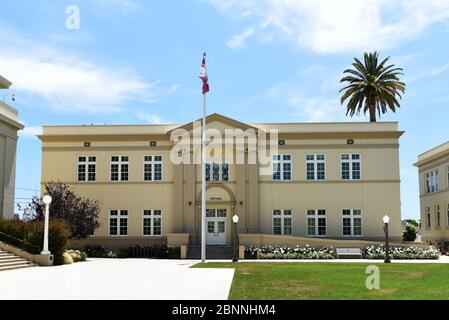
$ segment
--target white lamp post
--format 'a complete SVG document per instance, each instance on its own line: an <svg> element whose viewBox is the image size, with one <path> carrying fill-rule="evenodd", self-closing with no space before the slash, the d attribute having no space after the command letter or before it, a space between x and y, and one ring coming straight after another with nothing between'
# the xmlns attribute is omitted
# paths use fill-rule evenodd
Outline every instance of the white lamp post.
<svg viewBox="0 0 449 320"><path fill-rule="evenodd" d="M239 219L239 218L237 214L234 214L234 215L232 218L234 225L234 256L232 261L235 262L239 261L238 260L237 245L238 237L237 230L237 226Z"/></svg>
<svg viewBox="0 0 449 320"><path fill-rule="evenodd" d="M45 208L45 214L44 233L44 238L43 251L40 253L43 255L50 255L51 253L48 249L48 243L49 223L49 206L52 201L52 200L51 196L47 195L43 196L43 201L46 207Z"/></svg>
<svg viewBox="0 0 449 320"><path fill-rule="evenodd" d="M390 263L391 261L389 255L389 246L388 229L389 221L390 219L388 215L385 215L383 218L384 225L384 229L386 240L386 253L384 262L386 263Z"/></svg>

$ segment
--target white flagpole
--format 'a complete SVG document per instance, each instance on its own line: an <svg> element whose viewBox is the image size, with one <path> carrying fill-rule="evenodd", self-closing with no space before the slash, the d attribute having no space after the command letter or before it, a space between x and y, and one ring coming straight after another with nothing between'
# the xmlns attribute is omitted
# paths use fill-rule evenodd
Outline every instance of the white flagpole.
<svg viewBox="0 0 449 320"><path fill-rule="evenodd" d="M203 264L206 260L206 201L206 92L203 95L203 105L202 136L202 182L201 217L201 258Z"/></svg>

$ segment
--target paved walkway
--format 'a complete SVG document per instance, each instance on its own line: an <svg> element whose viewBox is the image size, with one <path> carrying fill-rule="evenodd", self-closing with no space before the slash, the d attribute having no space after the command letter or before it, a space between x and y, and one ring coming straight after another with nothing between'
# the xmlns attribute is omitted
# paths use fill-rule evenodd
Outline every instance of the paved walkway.
<svg viewBox="0 0 449 320"><path fill-rule="evenodd" d="M303 260L289 259L272 259L274 260L266 259L260 259L256 260L241 260L242 263L249 262L267 263L272 262L289 262L312 263L349 263L347 262L354 263L384 263L384 260L362 259L335 259L325 260L313 259L307 260L301 259ZM426 263L435 264L449 264L449 256L440 256L439 260L391 260L392 263L408 263L406 264L415 263L422 264ZM229 260L221 260L216 262L229 262Z"/></svg>
<svg viewBox="0 0 449 320"><path fill-rule="evenodd" d="M227 299L234 274L234 269L220 269L188 268L199 262L190 260L160 260L138 259L88 259L88 261L67 265L51 267L37 267L0 272L0 300L11 299L115 299L186 300Z"/></svg>

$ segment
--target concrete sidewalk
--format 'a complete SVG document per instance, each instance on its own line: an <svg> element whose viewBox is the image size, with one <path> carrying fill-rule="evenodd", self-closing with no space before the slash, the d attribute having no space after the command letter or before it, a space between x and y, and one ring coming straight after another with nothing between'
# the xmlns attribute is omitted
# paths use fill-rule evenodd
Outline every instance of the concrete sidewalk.
<svg viewBox="0 0 449 320"><path fill-rule="evenodd" d="M227 299L234 274L234 269L217 269L195 268L189 267L199 262L191 260L161 260L139 259L88 259L88 261L67 265L51 267L37 267L0 272L0 300L17 299L54 299L58 300L75 299L112 299L187 300L204 300Z"/></svg>

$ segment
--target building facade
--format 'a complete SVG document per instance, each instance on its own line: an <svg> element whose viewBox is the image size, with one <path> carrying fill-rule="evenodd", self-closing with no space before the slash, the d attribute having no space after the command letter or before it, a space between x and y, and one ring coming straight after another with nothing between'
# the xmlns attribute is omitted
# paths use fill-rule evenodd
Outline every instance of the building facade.
<svg viewBox="0 0 449 320"><path fill-rule="evenodd" d="M18 140L17 132L25 127L18 121L18 111L4 102L0 100L0 218L5 218L12 219L14 216L15 179L16 169L16 158L17 138ZM11 82L1 76L0 77L0 89L7 89L11 86Z"/></svg>
<svg viewBox="0 0 449 320"><path fill-rule="evenodd" d="M232 215L239 215L238 234L246 233L319 238L384 240L382 217L387 214L391 217L390 236L398 241L401 237L399 150L399 139L402 134L396 122L366 123L296 123L247 124L216 114L207 117L208 128L223 134L226 129L249 130L268 132L272 129L278 130L277 153L269 156L274 161L262 164L249 161L255 150L248 148L234 151L245 159L245 163L239 165L224 161L218 148L220 161L212 161L206 165L207 191L207 245L232 244ZM185 125L71 126L45 126L40 137L42 144L42 184L54 181L60 181L72 187L82 196L101 200L100 228L87 241L113 246L140 243L156 243L166 241L168 236L175 234L188 234L189 243L194 245L200 243L201 207L201 165L192 163L174 164L170 157L174 144L171 134L177 129L184 129L191 134L194 129L193 123ZM202 152L193 141L187 157L195 160ZM184 156L184 150L177 153Z"/></svg>
<svg viewBox="0 0 449 320"><path fill-rule="evenodd" d="M414 165L418 167L419 173L420 206L421 220L422 240L428 242L434 242L440 240L449 240L449 141L443 144L423 153L418 156L418 162Z"/></svg>

